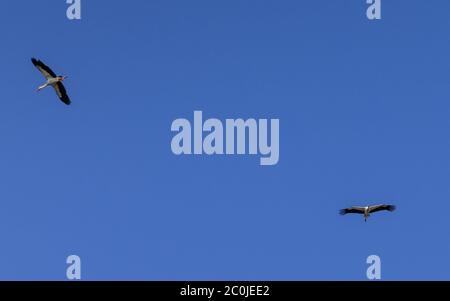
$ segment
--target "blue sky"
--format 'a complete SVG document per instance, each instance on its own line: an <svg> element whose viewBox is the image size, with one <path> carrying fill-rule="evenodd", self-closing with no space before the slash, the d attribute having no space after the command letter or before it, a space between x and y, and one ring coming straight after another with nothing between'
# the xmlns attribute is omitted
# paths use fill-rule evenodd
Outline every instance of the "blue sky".
<svg viewBox="0 0 450 301"><path fill-rule="evenodd" d="M365 1L304 0L262 1L249 0L205 1L158 0L146 1L82 1L82 21L68 21L65 1L5 1L0 12L0 27L2 64L0 98L0 280L65 280L67 255L80 255L84 280L366 280L366 258L373 254L381 256L383 280L450 279L450 242L448 238L450 201L450 98L449 79L450 28L449 1L383 1L382 21L367 21ZM192 119L194 110L202 110L205 118L280 118L280 162L274 166L259 166L259 156L174 156L170 148L172 120L179 118ZM66 108L49 89L36 94L35 90L44 80L31 64L30 57L40 58L58 72L69 76L66 86L74 104ZM338 209L352 205L387 202L398 205L397 212L373 215L366 224L360 216L338 216Z"/></svg>

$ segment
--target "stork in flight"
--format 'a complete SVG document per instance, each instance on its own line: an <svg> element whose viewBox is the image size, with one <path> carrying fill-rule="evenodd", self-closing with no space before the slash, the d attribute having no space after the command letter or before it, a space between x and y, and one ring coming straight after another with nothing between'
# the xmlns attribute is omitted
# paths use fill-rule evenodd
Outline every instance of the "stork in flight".
<svg viewBox="0 0 450 301"><path fill-rule="evenodd" d="M351 213L359 214L363 214L364 216L365 221L367 221L367 219L370 215L372 213L380 211L384 211L384 210L392 212L396 209L396 206L392 205L380 204L382 205L375 205L362 207L354 206L349 208L341 209L340 212L341 215L345 215Z"/></svg>
<svg viewBox="0 0 450 301"><path fill-rule="evenodd" d="M67 105L70 105L71 101L68 96L65 88L62 83L68 76L58 76L47 66L41 61L33 58L31 60L33 64L43 75L46 79L46 83L39 87L37 91L39 91L51 85L55 90L57 94L61 101Z"/></svg>

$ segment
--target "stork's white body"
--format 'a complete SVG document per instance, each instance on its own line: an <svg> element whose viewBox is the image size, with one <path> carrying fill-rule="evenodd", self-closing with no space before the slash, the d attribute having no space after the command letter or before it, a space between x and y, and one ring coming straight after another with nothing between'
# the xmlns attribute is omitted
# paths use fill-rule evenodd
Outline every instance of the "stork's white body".
<svg viewBox="0 0 450 301"><path fill-rule="evenodd" d="M364 215L365 221L366 223L367 219L370 215L369 210L369 206L365 206L367 207L364 207Z"/></svg>
<svg viewBox="0 0 450 301"><path fill-rule="evenodd" d="M63 80L62 77L58 77L54 78L47 78L47 82L44 84L38 87L38 91L39 91L46 88L46 87L51 86L55 89L57 89L57 87L55 85ZM64 79L68 77L63 77Z"/></svg>

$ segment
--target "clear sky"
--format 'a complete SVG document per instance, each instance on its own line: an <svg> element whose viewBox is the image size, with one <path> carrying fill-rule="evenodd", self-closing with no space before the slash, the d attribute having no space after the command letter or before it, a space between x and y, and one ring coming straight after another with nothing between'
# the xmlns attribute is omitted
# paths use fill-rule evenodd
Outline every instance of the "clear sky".
<svg viewBox="0 0 450 301"><path fill-rule="evenodd" d="M68 21L65 1L2 1L0 16L0 52L2 60L0 108L0 279L28 279L65 280L67 255L81 256L83 280L366 280L366 258L372 254L381 256L383 280L450 279L450 84L450 1L383 1L381 21L368 21L365 1L305 0L261 1L226 0L82 1L82 21ZM259 156L175 156L170 149L172 120L179 118L192 119L194 110L202 110L205 118L280 118L280 162L274 166L259 166ZM31 56L43 60L59 74L70 75L65 84L74 105L61 104L51 89L35 93L43 78L30 62ZM340 207L389 202L398 206L396 213L376 213L365 224L362 216L338 216Z"/></svg>

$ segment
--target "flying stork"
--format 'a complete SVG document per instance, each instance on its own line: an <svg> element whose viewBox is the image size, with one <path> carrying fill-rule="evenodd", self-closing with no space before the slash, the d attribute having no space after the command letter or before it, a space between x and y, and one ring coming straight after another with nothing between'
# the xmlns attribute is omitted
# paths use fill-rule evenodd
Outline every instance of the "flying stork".
<svg viewBox="0 0 450 301"><path fill-rule="evenodd" d="M349 208L341 209L339 214L343 215L351 213L359 214L363 214L364 216L365 221L367 221L367 219L370 215L372 213L380 211L384 211L384 210L392 212L396 209L396 206L392 205L380 204L382 205L375 205L362 207L354 206Z"/></svg>
<svg viewBox="0 0 450 301"><path fill-rule="evenodd" d="M71 101L68 96L65 88L62 83L68 76L58 76L47 66L41 61L33 58L31 60L33 64L43 75L46 79L46 83L39 87L38 88L38 92L43 89L51 85L55 90L57 94L61 101L67 105L70 105Z"/></svg>

